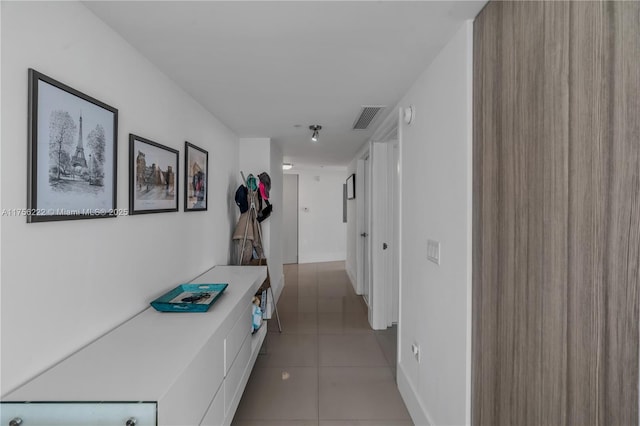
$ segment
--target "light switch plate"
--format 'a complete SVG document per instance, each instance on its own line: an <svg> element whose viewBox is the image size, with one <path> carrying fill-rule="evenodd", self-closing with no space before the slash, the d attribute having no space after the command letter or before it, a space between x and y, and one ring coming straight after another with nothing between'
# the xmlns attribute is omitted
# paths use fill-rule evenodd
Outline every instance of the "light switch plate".
<svg viewBox="0 0 640 426"><path fill-rule="evenodd" d="M427 258L431 261L438 265L440 264L440 243L437 241L431 240L429 239L427 243Z"/></svg>
<svg viewBox="0 0 640 426"><path fill-rule="evenodd" d="M417 362L420 363L421 359L420 347L418 343L416 342L414 342L411 347L412 353L414 356Z"/></svg>

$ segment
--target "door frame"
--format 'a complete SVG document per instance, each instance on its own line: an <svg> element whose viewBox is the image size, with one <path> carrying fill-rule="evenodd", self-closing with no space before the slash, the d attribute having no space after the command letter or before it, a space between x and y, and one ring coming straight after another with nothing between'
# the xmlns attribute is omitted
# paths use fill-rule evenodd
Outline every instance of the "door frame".
<svg viewBox="0 0 640 426"><path fill-rule="evenodd" d="M389 141L388 186L389 201L388 205L389 211L388 232L391 251L389 258L389 283L387 297L389 301L387 315L389 326L399 323L399 291L400 281L399 277L400 269L400 210L401 206L400 201L401 187L399 183L400 179L400 173L399 164L400 160L399 143L399 139Z"/></svg>

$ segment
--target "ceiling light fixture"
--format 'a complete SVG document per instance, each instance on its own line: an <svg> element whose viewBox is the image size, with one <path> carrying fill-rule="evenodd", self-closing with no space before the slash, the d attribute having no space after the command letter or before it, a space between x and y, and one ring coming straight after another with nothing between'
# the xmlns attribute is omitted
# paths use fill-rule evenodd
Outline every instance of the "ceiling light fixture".
<svg viewBox="0 0 640 426"><path fill-rule="evenodd" d="M284 170L288 170L292 169L293 165L292 163L283 163L282 168Z"/></svg>
<svg viewBox="0 0 640 426"><path fill-rule="evenodd" d="M319 130L323 129L321 125L311 125L310 124L309 129L313 131L311 139L312 142L317 142L319 138Z"/></svg>

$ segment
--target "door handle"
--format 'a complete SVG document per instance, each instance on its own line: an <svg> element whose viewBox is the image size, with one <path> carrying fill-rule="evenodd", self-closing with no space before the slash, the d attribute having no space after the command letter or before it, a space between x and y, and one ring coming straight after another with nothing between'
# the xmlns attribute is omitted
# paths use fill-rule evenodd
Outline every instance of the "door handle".
<svg viewBox="0 0 640 426"><path fill-rule="evenodd" d="M388 247L387 243L383 243L383 250L386 250Z"/></svg>
<svg viewBox="0 0 640 426"><path fill-rule="evenodd" d="M362 237L366 237L369 235L365 232L364 232L359 235Z"/></svg>

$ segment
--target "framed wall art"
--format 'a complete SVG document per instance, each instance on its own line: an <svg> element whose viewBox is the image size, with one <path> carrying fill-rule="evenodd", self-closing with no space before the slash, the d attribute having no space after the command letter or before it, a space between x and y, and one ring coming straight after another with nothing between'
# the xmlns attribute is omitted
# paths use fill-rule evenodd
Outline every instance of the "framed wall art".
<svg viewBox="0 0 640 426"><path fill-rule="evenodd" d="M207 210L208 181L208 152L188 142L185 142L185 169L184 192L184 211L203 211Z"/></svg>
<svg viewBox="0 0 640 426"><path fill-rule="evenodd" d="M62 220L113 217L127 212L120 212L116 209L117 169L117 132L118 110L45 75L29 68L28 206L27 223Z"/></svg>
<svg viewBox="0 0 640 426"><path fill-rule="evenodd" d="M179 156L179 151L130 133L129 145L129 214L135 214L169 212L178 211L178 181L179 172L178 168Z"/></svg>
<svg viewBox="0 0 640 426"><path fill-rule="evenodd" d="M346 196L348 200L355 199L356 195L355 190L355 174L351 174L347 179L346 181L347 189L347 194Z"/></svg>

